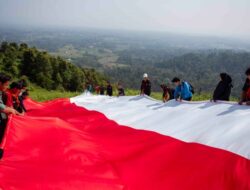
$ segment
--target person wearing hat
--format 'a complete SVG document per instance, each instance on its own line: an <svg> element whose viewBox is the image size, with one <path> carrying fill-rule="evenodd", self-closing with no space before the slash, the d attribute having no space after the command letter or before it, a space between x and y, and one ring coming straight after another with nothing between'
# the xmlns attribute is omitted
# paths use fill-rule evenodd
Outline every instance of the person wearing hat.
<svg viewBox="0 0 250 190"><path fill-rule="evenodd" d="M106 93L108 96L112 96L113 94L113 88L110 82L109 80L106 88L107 89Z"/></svg>
<svg viewBox="0 0 250 190"><path fill-rule="evenodd" d="M144 95L150 96L151 92L151 83L148 77L148 75L146 72L143 76L143 79L141 83L141 93L139 94Z"/></svg>

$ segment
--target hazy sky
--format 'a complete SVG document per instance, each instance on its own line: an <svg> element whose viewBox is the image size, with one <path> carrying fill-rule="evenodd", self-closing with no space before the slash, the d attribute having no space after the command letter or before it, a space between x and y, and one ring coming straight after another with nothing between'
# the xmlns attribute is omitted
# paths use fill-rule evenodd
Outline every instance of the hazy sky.
<svg viewBox="0 0 250 190"><path fill-rule="evenodd" d="M250 37L250 0L0 0L0 26L6 24L10 25L33 26L49 26L86 27L109 28L114 29L145 30L154 30L174 32L202 34L215 35L222 35L242 37Z"/></svg>

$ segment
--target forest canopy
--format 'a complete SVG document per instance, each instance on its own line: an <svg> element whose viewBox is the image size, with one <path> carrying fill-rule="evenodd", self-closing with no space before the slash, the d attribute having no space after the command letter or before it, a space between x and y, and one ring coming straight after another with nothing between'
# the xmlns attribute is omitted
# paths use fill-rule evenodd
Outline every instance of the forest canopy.
<svg viewBox="0 0 250 190"><path fill-rule="evenodd" d="M77 91L81 91L86 83L97 84L104 84L107 78L102 74L97 72L93 69L82 68L74 65L70 63L59 57L55 57L51 55L45 51L40 51L34 47L30 48L27 44L23 43L19 44L15 43L2 42L0 49L0 71L6 73L10 75L14 78L26 78L31 82L43 88L50 90L58 90Z"/></svg>

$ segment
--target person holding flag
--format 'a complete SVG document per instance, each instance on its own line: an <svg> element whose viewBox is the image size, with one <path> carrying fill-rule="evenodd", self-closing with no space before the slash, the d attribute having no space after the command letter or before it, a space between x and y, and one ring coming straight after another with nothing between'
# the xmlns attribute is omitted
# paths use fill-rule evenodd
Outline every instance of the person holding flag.
<svg viewBox="0 0 250 190"><path fill-rule="evenodd" d="M187 101L191 101L192 99L193 93L193 89L192 84L191 86L188 82L184 81L180 82L182 81L178 78L176 76L172 81L176 87L175 89L174 96L175 99L180 101L184 100Z"/></svg>
<svg viewBox="0 0 250 190"><path fill-rule="evenodd" d="M143 76L143 79L141 83L141 91L140 95L145 95L150 96L151 92L151 82L148 77L148 75L146 72Z"/></svg>

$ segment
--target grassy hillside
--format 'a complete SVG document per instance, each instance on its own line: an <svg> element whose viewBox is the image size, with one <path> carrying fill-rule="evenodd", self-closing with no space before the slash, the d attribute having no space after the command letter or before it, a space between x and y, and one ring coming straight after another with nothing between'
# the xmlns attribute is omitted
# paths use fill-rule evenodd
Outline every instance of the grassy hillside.
<svg viewBox="0 0 250 190"><path fill-rule="evenodd" d="M40 102L51 100L59 98L70 98L78 95L82 93L78 92L74 92L64 91L59 91L53 90L49 91L45 89L39 88L35 88L37 89L30 90L30 97L34 100Z"/></svg>
<svg viewBox="0 0 250 190"><path fill-rule="evenodd" d="M74 92L65 91L51 90L51 91L38 87L34 87L33 85L30 89L30 96L33 100L41 102L43 101L52 100L58 98L69 98L80 95L83 92L78 91ZM199 94L194 94L193 101L199 101L212 99L210 94L204 94L206 93L198 95ZM125 92L127 96L132 96L139 95L139 90L125 89ZM152 93L151 97L158 100L162 100L162 93L160 92L152 92ZM232 97L231 100L232 101L238 101L237 98ZM114 94L114 96L117 96L118 93L115 89Z"/></svg>

